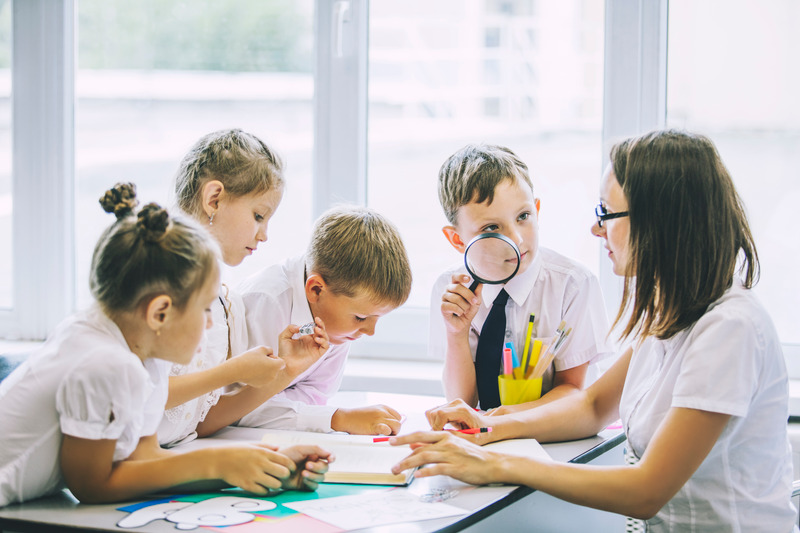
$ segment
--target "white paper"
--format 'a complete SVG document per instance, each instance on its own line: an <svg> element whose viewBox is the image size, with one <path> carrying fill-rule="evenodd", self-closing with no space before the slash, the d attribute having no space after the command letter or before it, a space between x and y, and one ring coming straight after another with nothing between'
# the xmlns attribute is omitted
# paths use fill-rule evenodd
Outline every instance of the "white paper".
<svg viewBox="0 0 800 533"><path fill-rule="evenodd" d="M419 496L402 489L392 489L372 493L304 501L283 504L287 507L346 530L363 528L387 524L440 518L468 514L466 510L444 503L427 503L420 501Z"/></svg>

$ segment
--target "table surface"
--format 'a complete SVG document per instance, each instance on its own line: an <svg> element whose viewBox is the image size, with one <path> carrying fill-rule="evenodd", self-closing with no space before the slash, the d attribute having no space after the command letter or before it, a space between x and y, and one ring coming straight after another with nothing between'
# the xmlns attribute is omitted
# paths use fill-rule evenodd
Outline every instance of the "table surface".
<svg viewBox="0 0 800 533"><path fill-rule="evenodd" d="M381 526L360 530L378 533L390 533L398 531L418 533L459 531L532 494L534 490L527 487L499 486L474 487L445 476L415 479L409 486L401 489L420 495L436 490L447 490L457 494L445 503L467 510L469 514L453 517ZM77 502L67 490L56 495L0 508L0 528L4 531L73 531L77 528L101 531L126 531L115 524L128 513L117 509L127 504L97 505L84 505ZM367 405L381 403L392 406L407 416L402 433L428 428L424 415L425 410L443 403L443 399L438 397L359 392L342 392L333 397L330 403L339 406ZM545 444L544 448L554 460L587 463L625 441L621 430L605 430L596 436L575 441ZM235 440L260 440L263 430L251 428L227 428L211 438L216 442ZM176 532L175 525L159 519L144 526L126 530L145 533ZM191 447L203 445L199 442ZM271 531L265 526L264 531Z"/></svg>

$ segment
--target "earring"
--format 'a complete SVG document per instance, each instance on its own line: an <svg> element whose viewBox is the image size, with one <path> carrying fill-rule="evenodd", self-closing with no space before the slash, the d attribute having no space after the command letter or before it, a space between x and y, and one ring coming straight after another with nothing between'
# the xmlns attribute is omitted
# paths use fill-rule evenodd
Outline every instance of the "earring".
<svg viewBox="0 0 800 533"><path fill-rule="evenodd" d="M213 221L215 214L215 212L209 216L209 224L210 226L213 225Z"/></svg>
<svg viewBox="0 0 800 533"><path fill-rule="evenodd" d="M160 329L155 331L157 332L156 333L157 337L160 337Z"/></svg>

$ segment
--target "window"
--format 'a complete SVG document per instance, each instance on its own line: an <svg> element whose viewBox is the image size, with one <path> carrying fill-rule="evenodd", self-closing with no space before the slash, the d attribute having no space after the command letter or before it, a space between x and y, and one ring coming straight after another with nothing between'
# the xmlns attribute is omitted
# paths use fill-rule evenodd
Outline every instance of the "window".
<svg viewBox="0 0 800 533"><path fill-rule="evenodd" d="M774 320L782 343L800 344L800 278L797 274L800 246L796 231L798 206L800 202L800 110L796 98L800 91L800 37L795 30L800 16L800 4L790 0L778 0L754 4L750 2L669 0L669 43L667 125L704 133L715 143L734 180L747 209L762 266L762 276L755 289Z"/></svg>
<svg viewBox="0 0 800 533"><path fill-rule="evenodd" d="M242 0L219 2L214 0L168 1L82 0L78 5L78 67L76 76L75 195L76 282L79 307L89 301L88 280L92 250L102 229L113 220L98 207L97 198L117 181L136 182L141 203L155 201L170 207L174 200L172 181L181 158L202 135L219 129L239 128L254 134L276 149L285 162L287 187L281 206L270 222L269 239L256 253L227 275L233 282L265 266L304 252L312 223L310 188L311 181L313 70L312 0Z"/></svg>
<svg viewBox="0 0 800 533"><path fill-rule="evenodd" d="M501 2L478 0L435 3L413 0L400 5L389 2L371 2L369 17L368 142L367 202L399 225L408 249L415 282L410 296L401 313L420 313L417 356L426 357L427 317L433 283L440 273L462 258L447 242L440 231L447 222L438 201L436 188L438 169L447 157L466 144L480 142L505 145L515 151L529 167L536 197L541 198L541 243L580 261L597 273L598 260L597 241L589 232L601 171L603 39L603 1L540 2L534 10L531 1ZM394 313L380 323L375 338L362 343L376 342L392 328Z"/></svg>
<svg viewBox="0 0 800 533"><path fill-rule="evenodd" d="M11 2L0 2L0 308L11 308L13 304L12 288L14 283L12 267L12 224L11 220L12 206L12 188L11 173L12 169L11 114Z"/></svg>

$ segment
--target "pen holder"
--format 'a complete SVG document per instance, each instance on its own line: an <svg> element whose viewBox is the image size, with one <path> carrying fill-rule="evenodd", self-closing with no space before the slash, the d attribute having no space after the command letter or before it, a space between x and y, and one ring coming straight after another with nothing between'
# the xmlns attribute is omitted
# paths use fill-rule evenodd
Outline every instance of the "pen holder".
<svg viewBox="0 0 800 533"><path fill-rule="evenodd" d="M542 382L542 378L530 379L513 379L512 377L504 375L499 375L498 380L499 394L502 405L513 405L533 401L539 399L541 395Z"/></svg>

